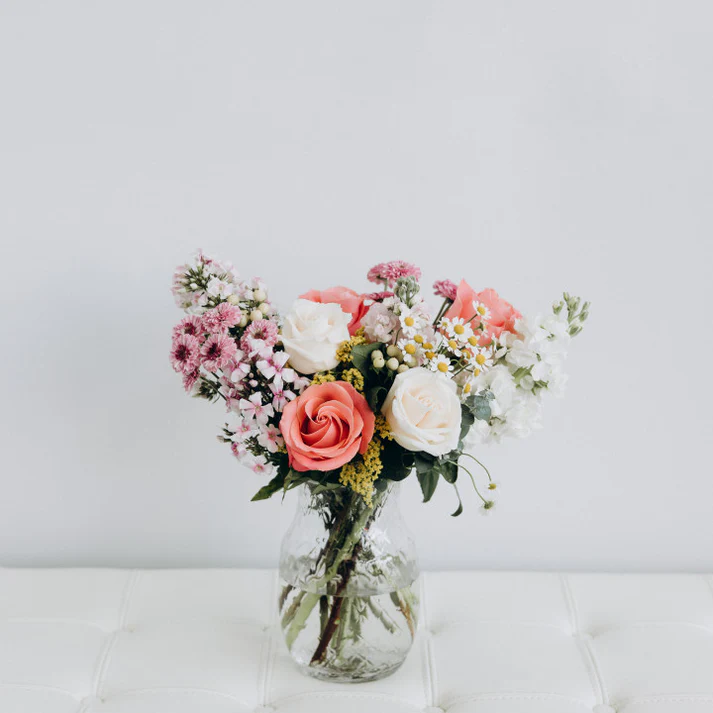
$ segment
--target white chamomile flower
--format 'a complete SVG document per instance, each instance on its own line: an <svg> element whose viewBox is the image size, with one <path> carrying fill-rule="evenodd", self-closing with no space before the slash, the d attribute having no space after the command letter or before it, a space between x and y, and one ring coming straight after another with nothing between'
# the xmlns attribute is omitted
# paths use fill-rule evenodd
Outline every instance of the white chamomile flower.
<svg viewBox="0 0 713 713"><path fill-rule="evenodd" d="M472 304L476 314L480 321L488 321L491 315L490 311L487 306L480 302L474 300Z"/></svg>
<svg viewBox="0 0 713 713"><path fill-rule="evenodd" d="M410 366L414 366L418 364L423 352L423 347L413 339L400 339L396 346L400 349L404 363Z"/></svg>
<svg viewBox="0 0 713 713"><path fill-rule="evenodd" d="M479 508L479 513L484 516L487 516L492 514L496 507L496 503L492 500L488 500L483 506Z"/></svg>
<svg viewBox="0 0 713 713"><path fill-rule="evenodd" d="M431 370L438 373L447 374L453 370L453 365L450 360L444 354L437 354L430 360L428 365Z"/></svg>
<svg viewBox="0 0 713 713"><path fill-rule="evenodd" d="M399 311L399 319L402 333L407 337L411 338L417 334L426 324L423 313L415 307L411 308L401 303Z"/></svg>
<svg viewBox="0 0 713 713"><path fill-rule="evenodd" d="M462 346L458 340L454 338L451 338L446 340L444 344L450 353L459 358L465 354L461 348Z"/></svg>
<svg viewBox="0 0 713 713"><path fill-rule="evenodd" d="M441 323L444 334L450 339L454 339L464 344L473 334L473 328L462 318L454 318L452 319L443 319Z"/></svg>
<svg viewBox="0 0 713 713"><path fill-rule="evenodd" d="M481 371L486 370L493 366L492 351L488 348L482 348L471 350L472 355L469 360L473 366Z"/></svg>

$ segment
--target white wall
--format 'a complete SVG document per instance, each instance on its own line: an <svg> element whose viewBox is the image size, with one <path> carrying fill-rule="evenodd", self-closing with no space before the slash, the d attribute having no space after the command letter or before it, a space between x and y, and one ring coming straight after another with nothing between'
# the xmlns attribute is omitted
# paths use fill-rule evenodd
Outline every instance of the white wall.
<svg viewBox="0 0 713 713"><path fill-rule="evenodd" d="M711 250L713 13L707 2L637 2L633 0L514 2L359 2L181 2L47 3L5 0L0 6L0 235L3 243L1 351L3 386L1 400L0 563L16 565L274 565L293 502L249 503L261 479L237 466L228 450L215 442L223 411L186 398L166 359L170 330L178 315L169 292L172 269L198 245L236 263L243 274L261 274L285 307L303 289L341 284L367 289L364 275L373 262L400 257L422 265L426 279L467 277L475 286L492 286L529 314L545 309L564 287L594 302L587 330L572 346L568 398L549 402L544 432L481 454L504 486L498 516L481 519L474 495L466 492L466 513L452 520L453 494L443 486L430 505L422 505L415 480L405 486L404 506L427 568L713 569L713 479L711 475Z"/></svg>

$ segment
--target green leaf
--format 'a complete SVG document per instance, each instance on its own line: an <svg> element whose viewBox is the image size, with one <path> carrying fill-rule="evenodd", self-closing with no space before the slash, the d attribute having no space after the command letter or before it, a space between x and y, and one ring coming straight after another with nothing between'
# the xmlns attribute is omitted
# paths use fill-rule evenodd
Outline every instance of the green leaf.
<svg viewBox="0 0 713 713"><path fill-rule="evenodd" d="M434 493L440 477L438 472L435 468L427 471L417 471L417 475L424 497L424 502L428 502L430 500Z"/></svg>
<svg viewBox="0 0 713 713"><path fill-rule="evenodd" d="M375 343L371 344L353 345L351 352L351 360L354 366L366 377L371 366L371 353L374 351L383 347L382 343Z"/></svg>
<svg viewBox="0 0 713 713"><path fill-rule="evenodd" d="M396 481L404 480L410 473L414 466L414 461L413 454L405 450L393 441L386 441L381 457L383 468L380 479Z"/></svg>
<svg viewBox="0 0 713 713"><path fill-rule="evenodd" d="M379 413L388 393L388 389L386 387L378 385L368 390L366 394L367 401L370 407L375 413Z"/></svg>
<svg viewBox="0 0 713 713"><path fill-rule="evenodd" d="M463 506L462 501L457 487L454 483L454 488L456 495L458 499L458 508L450 515L453 517L458 517L463 511Z"/></svg>
<svg viewBox="0 0 713 713"><path fill-rule="evenodd" d="M448 461L446 462L441 462L438 467L438 469L443 477L447 482L451 484L455 484L458 474L458 467L456 463Z"/></svg>
<svg viewBox="0 0 713 713"><path fill-rule="evenodd" d="M257 501L269 499L274 494L282 490L284 486L285 474L278 471L278 474L264 486L252 497L251 501Z"/></svg>

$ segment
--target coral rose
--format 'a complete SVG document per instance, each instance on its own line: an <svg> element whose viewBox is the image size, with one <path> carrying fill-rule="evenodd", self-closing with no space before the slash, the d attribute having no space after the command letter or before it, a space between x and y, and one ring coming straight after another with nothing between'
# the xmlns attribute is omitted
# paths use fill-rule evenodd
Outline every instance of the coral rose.
<svg viewBox="0 0 713 713"><path fill-rule="evenodd" d="M346 287L338 286L321 291L313 290L301 295L300 299L303 299L318 303L326 304L331 303L338 304L344 312L351 314L352 318L348 326L350 335L353 335L361 325L361 321L368 310L368 306L364 304L366 296Z"/></svg>
<svg viewBox="0 0 713 713"><path fill-rule="evenodd" d="M462 318L467 321L474 317L475 311L473 302L479 302L486 306L490 312L490 316L485 324L486 328L479 342L482 346L489 344L494 337L499 337L503 331L516 333L515 322L522 318L522 314L509 303L500 297L496 291L490 288L477 292L462 279L458 286L455 300L444 316L448 318ZM480 323L480 319L476 317L473 321L474 327Z"/></svg>
<svg viewBox="0 0 713 713"><path fill-rule="evenodd" d="M298 398L288 403L283 412L279 426L288 452L290 467L301 472L310 470L327 471L339 468L354 458L357 453L365 453L374 432L375 417L364 397L346 382L336 381L308 387Z"/></svg>

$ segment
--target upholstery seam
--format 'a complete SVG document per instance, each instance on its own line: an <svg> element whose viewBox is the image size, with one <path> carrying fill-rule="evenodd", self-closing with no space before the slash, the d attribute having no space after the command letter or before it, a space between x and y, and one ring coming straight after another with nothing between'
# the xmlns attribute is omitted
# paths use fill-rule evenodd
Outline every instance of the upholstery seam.
<svg viewBox="0 0 713 713"><path fill-rule="evenodd" d="M560 700L584 707L591 712L591 705L587 702L575 697L562 694L552 693L540 693L514 692L512 693L480 693L457 697L450 701L446 709L462 703L484 701L504 701L508 700L527 701L543 701Z"/></svg>
<svg viewBox="0 0 713 713"><path fill-rule="evenodd" d="M119 635L125 626L128 614L130 598L140 577L139 570L131 570L127 579L122 596L118 613L117 629L109 638L100 656L92 687L93 695L101 700L105 681L114 647L118 641Z"/></svg>
<svg viewBox="0 0 713 713"><path fill-rule="evenodd" d="M575 639L590 680L595 698L603 705L608 705L609 701L606 689L594 653L590 644L591 638L581 631L581 625L575 597L570 585L568 576L561 572L559 576L572 630L572 634Z"/></svg>

